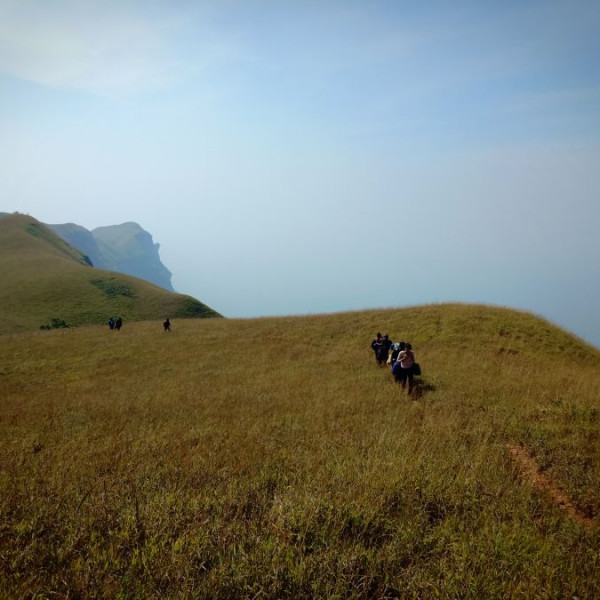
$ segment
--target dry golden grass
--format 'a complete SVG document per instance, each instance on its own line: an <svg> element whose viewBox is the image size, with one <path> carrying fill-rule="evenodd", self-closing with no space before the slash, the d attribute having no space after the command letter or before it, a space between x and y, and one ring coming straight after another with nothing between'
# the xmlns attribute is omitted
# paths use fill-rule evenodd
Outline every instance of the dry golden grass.
<svg viewBox="0 0 600 600"><path fill-rule="evenodd" d="M600 470L598 435L600 355L583 342L528 314L481 306L444 305L319 316L242 320L174 320L172 333L163 333L160 322L128 323L120 333L94 327L0 337L0 597L250 598L600 598L599 560ZM412 401L375 362L368 344L377 330L412 343L423 369L421 399ZM507 444L522 444L594 526L584 527L530 483L512 459Z"/></svg>

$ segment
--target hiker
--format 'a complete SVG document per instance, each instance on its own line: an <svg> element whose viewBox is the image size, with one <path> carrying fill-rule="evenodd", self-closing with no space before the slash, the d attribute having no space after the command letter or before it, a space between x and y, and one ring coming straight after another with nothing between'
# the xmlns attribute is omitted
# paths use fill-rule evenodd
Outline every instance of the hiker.
<svg viewBox="0 0 600 600"><path fill-rule="evenodd" d="M408 379L408 394L412 394L413 384L413 366L415 362L415 357L410 343L406 343L404 350L400 351L396 362L393 367L392 372L396 381L401 384L403 391L406 387L406 383Z"/></svg>
<svg viewBox="0 0 600 600"><path fill-rule="evenodd" d="M405 342L400 342L395 344L394 343L390 357L390 363L393 367L397 360L399 353L405 349Z"/></svg>
<svg viewBox="0 0 600 600"><path fill-rule="evenodd" d="M114 330L115 326L115 321L113 317L111 317L108 322L109 328L112 330Z"/></svg>
<svg viewBox="0 0 600 600"><path fill-rule="evenodd" d="M170 321L168 317L163 323L164 332L170 332Z"/></svg>
<svg viewBox="0 0 600 600"><path fill-rule="evenodd" d="M375 337L371 343L371 347L374 352L376 361L378 362L378 350L381 345L382 341L382 336L380 332L378 332Z"/></svg>
<svg viewBox="0 0 600 600"><path fill-rule="evenodd" d="M379 366L385 366L388 358L389 350L392 345L392 341L390 339L388 334L385 334L382 339L377 351L377 361Z"/></svg>
<svg viewBox="0 0 600 600"><path fill-rule="evenodd" d="M123 323L121 317L118 317L115 323L115 328L118 330L120 330L122 326Z"/></svg>

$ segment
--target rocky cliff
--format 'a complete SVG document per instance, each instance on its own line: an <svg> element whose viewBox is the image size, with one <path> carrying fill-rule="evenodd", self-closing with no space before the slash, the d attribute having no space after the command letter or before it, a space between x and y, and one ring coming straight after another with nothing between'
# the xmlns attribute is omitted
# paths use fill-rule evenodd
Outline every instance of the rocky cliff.
<svg viewBox="0 0 600 600"><path fill-rule="evenodd" d="M127 222L122 224L97 228L91 231L72 223L66 224L48 225L54 232L89 258L90 262L94 267L126 274L134 276L156 284L170 291L174 291L171 282L171 273L161 262L159 254L159 244L153 242L152 236L139 225L133 222Z"/></svg>

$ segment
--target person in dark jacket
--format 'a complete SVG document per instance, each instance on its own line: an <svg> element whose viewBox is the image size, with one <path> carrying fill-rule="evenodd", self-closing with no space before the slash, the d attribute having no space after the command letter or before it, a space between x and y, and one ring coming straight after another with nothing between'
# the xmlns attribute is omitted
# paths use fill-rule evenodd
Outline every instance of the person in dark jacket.
<svg viewBox="0 0 600 600"><path fill-rule="evenodd" d="M371 347L374 352L375 358L377 362L378 360L378 349L380 348L382 341L382 336L380 332L378 332L375 337L371 343Z"/></svg>
<svg viewBox="0 0 600 600"><path fill-rule="evenodd" d="M386 365L390 348L392 346L392 342L388 335L389 334L385 334L382 339L381 344L378 349L377 354L377 361L380 366L384 366Z"/></svg>

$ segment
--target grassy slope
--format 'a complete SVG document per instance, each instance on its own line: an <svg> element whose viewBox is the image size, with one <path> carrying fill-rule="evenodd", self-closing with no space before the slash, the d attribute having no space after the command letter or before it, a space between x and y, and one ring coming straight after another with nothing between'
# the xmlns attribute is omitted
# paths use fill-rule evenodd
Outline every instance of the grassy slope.
<svg viewBox="0 0 600 600"><path fill-rule="evenodd" d="M105 323L110 316L120 316L127 322L136 320L191 316L218 316L214 311L191 297L168 292L150 283L128 276L92 268L86 265L83 256L42 224L25 215L8 215L0 218L0 271L4 274L0 291L0 333L37 329L54 317L63 319L70 325Z"/></svg>
<svg viewBox="0 0 600 600"><path fill-rule="evenodd" d="M162 334L160 322L134 323L118 333L95 327L3 337L0 347L0 464L0 596L19 597L34 594L80 597L315 598L600 598L599 527L583 528L523 479L506 444L525 444L545 470L589 517L600 517L599 352L532 315L489 307L449 305L297 318L175 321L172 334ZM368 343L378 329L413 344L423 369L424 397L410 401L374 362Z"/></svg>

